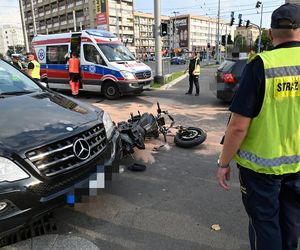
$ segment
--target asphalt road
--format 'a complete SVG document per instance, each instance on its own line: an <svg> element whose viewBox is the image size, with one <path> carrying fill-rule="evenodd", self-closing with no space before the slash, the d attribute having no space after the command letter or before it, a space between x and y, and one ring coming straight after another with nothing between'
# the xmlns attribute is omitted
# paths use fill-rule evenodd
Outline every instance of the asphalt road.
<svg viewBox="0 0 300 250"><path fill-rule="evenodd" d="M148 169L144 172L131 172L126 168L133 160L123 161L124 172L114 176L112 183L106 183L106 189L99 191L98 196L92 197L84 203L76 204L74 208L64 208L57 210L55 214L58 222L58 233L82 237L91 241L102 250L151 250L207 250L212 249L227 250L244 250L249 249L247 230L248 221L242 205L237 172L233 166L230 191L224 191L217 185L215 177L216 161L221 149L219 142L224 132L228 117L227 106L217 100L209 91L209 82L213 75L214 69L204 67L200 78L201 92L199 97L183 95L187 89L187 78L167 90L155 90L147 92L139 96L128 96L115 101L102 100L99 96L83 95L81 100L103 108L109 112L114 120L118 122L129 117L130 112L138 109L142 111L154 112L156 100L161 103L162 108L167 108L175 117L177 124L200 127L206 130L208 135L207 140L201 145L193 149L184 149L176 147L172 141L172 137L168 137L169 145L155 153L152 148L163 144L163 139L146 141L146 150L136 152L135 161L141 163L145 161ZM221 231L215 231L210 228L214 224L220 224Z"/></svg>

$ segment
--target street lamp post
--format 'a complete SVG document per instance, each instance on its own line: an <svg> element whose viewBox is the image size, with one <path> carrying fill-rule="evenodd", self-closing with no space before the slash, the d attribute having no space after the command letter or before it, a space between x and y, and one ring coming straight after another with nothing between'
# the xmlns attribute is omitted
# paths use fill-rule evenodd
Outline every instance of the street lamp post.
<svg viewBox="0 0 300 250"><path fill-rule="evenodd" d="M219 45L220 31L220 26L219 28L220 24L220 0L218 2L218 16L217 20L218 18L217 28L217 32L216 47L216 61L217 59L216 63L218 64L220 61Z"/></svg>
<svg viewBox="0 0 300 250"><path fill-rule="evenodd" d="M14 29L11 30L12 36L12 41L14 53L16 54L15 44L14 39L14 35L16 32L16 30Z"/></svg>
<svg viewBox="0 0 300 250"><path fill-rule="evenodd" d="M173 47L172 45L173 49L175 50L175 37L177 28L176 24L177 14L179 14L179 12L177 11L173 11L175 12L171 12L174 14L173 25L172 43ZM175 52L174 50L174 54L175 54Z"/></svg>
<svg viewBox="0 0 300 250"><path fill-rule="evenodd" d="M259 33L258 49L258 53L262 52L261 51L261 44L262 28L262 24L263 8L263 3L259 1L257 1L256 6L257 10L259 8L261 8L261 16L260 20Z"/></svg>

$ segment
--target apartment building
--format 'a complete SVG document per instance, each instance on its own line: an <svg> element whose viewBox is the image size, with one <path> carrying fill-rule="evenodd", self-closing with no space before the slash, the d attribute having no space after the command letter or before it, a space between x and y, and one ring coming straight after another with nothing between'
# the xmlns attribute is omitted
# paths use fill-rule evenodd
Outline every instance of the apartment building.
<svg viewBox="0 0 300 250"><path fill-rule="evenodd" d="M300 0L286 0L285 3L293 3L300 4Z"/></svg>
<svg viewBox="0 0 300 250"><path fill-rule="evenodd" d="M196 50L200 51L205 50L209 47L210 50L214 50L215 48L217 36L217 26L218 20L204 16L195 16L187 14L174 17L171 17L170 24L170 29L171 35L170 44L171 48L175 49L178 48L189 51ZM219 31L219 35L231 34L234 27L232 27L224 20L220 20Z"/></svg>
<svg viewBox="0 0 300 250"><path fill-rule="evenodd" d="M8 51L8 47L11 46L14 48L16 46L24 46L24 42L22 28L17 26L9 25L4 25L0 27L0 53L4 54Z"/></svg>
<svg viewBox="0 0 300 250"><path fill-rule="evenodd" d="M30 43L35 32L38 34L49 34L66 32L88 28L95 27L95 3L91 0L21 0L23 5L24 17L29 41ZM74 19L76 20L75 25L74 24ZM31 4L32 1L33 7Z"/></svg>
<svg viewBox="0 0 300 250"><path fill-rule="evenodd" d="M133 0L46 0L21 0L23 6L25 22L29 40L29 43L31 41L36 29L36 34L47 34L60 33L83 29L94 28L109 30L109 31L118 35L131 51L135 50L133 43L134 29L133 6ZM31 4L32 1L33 7Z"/></svg>
<svg viewBox="0 0 300 250"><path fill-rule="evenodd" d="M238 36L236 35L240 35L244 37L245 37L247 46L251 46L250 47L254 46L255 42L259 35L259 31L258 27L251 25L247 28L246 27L246 26L237 27L234 33L234 37Z"/></svg>
<svg viewBox="0 0 300 250"><path fill-rule="evenodd" d="M126 44L128 49L133 52L135 52L134 39L134 25L133 4L133 0L108 0L107 3L106 9L108 10L108 30L113 33L114 33L120 37L122 41Z"/></svg>
<svg viewBox="0 0 300 250"><path fill-rule="evenodd" d="M150 54L154 53L155 49L155 39L153 35L154 33L154 15L152 14L141 12L134 12L134 31L135 45L137 54L142 54L146 53ZM170 35L169 37L170 32L168 32L168 35L162 37L162 50L169 50L170 40ZM170 17L166 16L161 16L161 22L164 23L170 24Z"/></svg>

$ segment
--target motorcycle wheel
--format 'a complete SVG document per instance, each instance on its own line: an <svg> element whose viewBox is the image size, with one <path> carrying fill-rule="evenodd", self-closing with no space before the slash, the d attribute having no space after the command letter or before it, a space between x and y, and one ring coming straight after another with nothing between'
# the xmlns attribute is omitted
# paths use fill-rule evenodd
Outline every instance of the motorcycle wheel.
<svg viewBox="0 0 300 250"><path fill-rule="evenodd" d="M192 127L188 127L188 128L176 133L175 137L174 138L174 142L177 146L185 148L188 148L196 146L202 143L206 140L207 136L207 133L203 130L200 128Z"/></svg>

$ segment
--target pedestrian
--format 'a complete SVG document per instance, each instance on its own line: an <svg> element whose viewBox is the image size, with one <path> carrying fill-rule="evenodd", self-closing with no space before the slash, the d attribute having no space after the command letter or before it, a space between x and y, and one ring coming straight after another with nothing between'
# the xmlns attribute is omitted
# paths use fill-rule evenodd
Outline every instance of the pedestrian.
<svg viewBox="0 0 300 250"><path fill-rule="evenodd" d="M271 51L266 51L257 55L247 64L240 82L240 86L229 109L232 113L225 135L224 146L218 162L217 178L219 184L228 191L229 186L227 182L230 177L230 168L229 164L232 159L236 160L239 171L241 193L244 206L249 218L249 237L252 250L297 250L300 233L300 132L299 125L300 105L300 5L287 3L281 6L272 13L269 35L275 48Z"/></svg>
<svg viewBox="0 0 300 250"><path fill-rule="evenodd" d="M199 86L200 67L200 60L197 54L197 52L193 52L192 55L192 57L189 64L189 68L184 72L189 71L189 88L188 92L184 93L187 95L191 95L193 91L193 85L195 85L196 91L196 92L195 96L199 96L200 89Z"/></svg>
<svg viewBox="0 0 300 250"><path fill-rule="evenodd" d="M77 52L72 52L72 57L68 60L69 66L69 73L70 79L69 83L71 87L72 95L74 96L78 96L79 88L80 70L80 61L78 57Z"/></svg>
<svg viewBox="0 0 300 250"><path fill-rule="evenodd" d="M16 67L21 70L24 70L22 65L19 59L18 55L14 54L12 56L12 64Z"/></svg>
<svg viewBox="0 0 300 250"><path fill-rule="evenodd" d="M28 54L27 52L27 59L29 62L27 68L27 74L37 81L40 81L40 66L39 62L36 61L33 53L29 52Z"/></svg>

